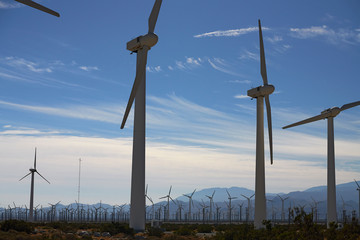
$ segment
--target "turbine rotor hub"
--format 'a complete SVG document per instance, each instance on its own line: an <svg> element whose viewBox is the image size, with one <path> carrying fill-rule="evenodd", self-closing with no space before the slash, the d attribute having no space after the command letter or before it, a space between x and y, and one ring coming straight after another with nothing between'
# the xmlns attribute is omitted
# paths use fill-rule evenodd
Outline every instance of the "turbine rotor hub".
<svg viewBox="0 0 360 240"><path fill-rule="evenodd" d="M152 33L145 34L147 35L136 37L138 38L133 39L127 43L127 48L129 51L136 52L140 49L141 49L145 46L149 47L149 49L153 46L158 42L158 37L156 34Z"/></svg>
<svg viewBox="0 0 360 240"><path fill-rule="evenodd" d="M275 88L273 85L263 85L265 86L261 86L248 90L247 95L250 97L255 98L259 97L263 97L267 95L269 95L274 92Z"/></svg>
<svg viewBox="0 0 360 240"><path fill-rule="evenodd" d="M321 114L325 114L327 113L330 115L327 117L336 117L340 112L341 111L339 107L332 107L334 108L330 108L325 110L321 112Z"/></svg>

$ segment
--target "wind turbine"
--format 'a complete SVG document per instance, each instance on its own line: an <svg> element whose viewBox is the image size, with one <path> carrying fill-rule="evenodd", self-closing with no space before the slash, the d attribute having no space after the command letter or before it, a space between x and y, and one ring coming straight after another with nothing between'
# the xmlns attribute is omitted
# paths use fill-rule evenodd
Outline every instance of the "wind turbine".
<svg viewBox="0 0 360 240"><path fill-rule="evenodd" d="M149 197L147 193L148 187L148 185L146 185L145 197L152 203L152 214L151 223L151 227L155 226L154 225L154 218L155 214L154 209L155 211L154 207L154 203L151 197Z"/></svg>
<svg viewBox="0 0 360 240"><path fill-rule="evenodd" d="M183 202L182 201L176 200L178 208L178 214L179 212L178 218L181 223L182 220L182 210L184 210L183 206Z"/></svg>
<svg viewBox="0 0 360 240"><path fill-rule="evenodd" d="M123 130L134 99L135 99L133 142L132 167L131 194L130 226L136 231L145 231L145 193L144 195L145 187L145 110L146 106L145 102L146 90L145 92L146 80L145 74L146 72L147 54L148 50L156 44L158 40L158 36L154 32L155 27L160 9L162 0L156 0L148 20L148 32L145 36L140 36L132 40L127 43L127 49L133 52L137 53L137 60L136 75L132 89L126 109L121 126Z"/></svg>
<svg viewBox="0 0 360 240"><path fill-rule="evenodd" d="M321 114L298 122L288 125L282 128L284 129L304 124L324 119L328 120L328 143L327 164L327 225L329 228L330 222L337 222L336 203L336 191L335 168L335 162L334 139L334 119L340 112L356 106L360 105L360 101L346 104L341 107L335 107L327 109L321 112Z"/></svg>
<svg viewBox="0 0 360 240"><path fill-rule="evenodd" d="M283 198L279 195L277 193L277 196L281 199L282 205L281 217L281 221L284 221L285 219L284 205L285 199L286 201L289 197L290 196Z"/></svg>
<svg viewBox="0 0 360 240"><path fill-rule="evenodd" d="M251 208L251 198L255 196L255 194L254 194L249 197L246 196L242 194L240 195L247 199L248 205L248 215L246 221L250 220L249 219L250 214L251 210L250 212Z"/></svg>
<svg viewBox="0 0 360 240"><path fill-rule="evenodd" d="M31 174L31 183L30 196L30 200L29 217L29 221L32 222L33 220L33 209L34 191L34 177L35 173L36 173L47 182L50 184L50 182L46 179L37 171L36 166L36 154L37 148L35 148L34 166L34 168L30 168L29 171L31 171L19 180L20 181L25 178L29 175Z"/></svg>
<svg viewBox="0 0 360 240"><path fill-rule="evenodd" d="M210 201L210 210L209 217L209 221L212 221L212 208L214 204L213 199L215 192L215 190L214 190L212 195L210 196L206 195L207 199L208 197Z"/></svg>
<svg viewBox="0 0 360 240"><path fill-rule="evenodd" d="M359 203L358 201L359 207L358 205L359 209L358 207L359 221L360 219L360 186L356 180L354 178L355 183L356 183L358 188L356 189L359 193Z"/></svg>
<svg viewBox="0 0 360 240"><path fill-rule="evenodd" d="M229 213L229 221L231 224L232 214L232 208L231 203L232 199L237 199L237 197L231 197L231 196L227 189L226 190L226 191L228 195L229 205L228 203Z"/></svg>
<svg viewBox="0 0 360 240"><path fill-rule="evenodd" d="M18 2L34 8L44 12L48 13L57 17L60 17L60 14L59 13L48 8L44 6L30 0L14 0Z"/></svg>
<svg viewBox="0 0 360 240"><path fill-rule="evenodd" d="M264 97L266 102L267 116L269 137L270 151L271 165L273 162L273 153L272 134L271 111L269 96L276 88L272 85L268 85L265 57L263 40L260 20L258 20L259 27L260 49L260 58L261 74L263 81L264 85L248 90L247 95L251 97L257 99L257 119L256 142L256 162L255 197L255 211L254 224L255 228L263 228L262 221L266 219L266 208L265 185L265 169L264 142Z"/></svg>
<svg viewBox="0 0 360 240"><path fill-rule="evenodd" d="M171 194L172 187L171 185L169 191L168 195L167 195L163 197L158 198L161 199L167 198L167 219L169 222L170 208L170 202L169 200L171 199L175 205L177 203L171 198L170 194Z"/></svg>
<svg viewBox="0 0 360 240"><path fill-rule="evenodd" d="M317 223L318 219L318 204L323 202L325 201L317 201L312 197L311 197L313 201L314 205L315 214L314 219L315 217L315 223Z"/></svg>
<svg viewBox="0 0 360 240"><path fill-rule="evenodd" d="M193 196L196 190L195 188L193 192L191 193L193 194L188 195L184 194L182 195L189 198L189 214L188 219L191 220L191 205L194 205L192 199Z"/></svg>

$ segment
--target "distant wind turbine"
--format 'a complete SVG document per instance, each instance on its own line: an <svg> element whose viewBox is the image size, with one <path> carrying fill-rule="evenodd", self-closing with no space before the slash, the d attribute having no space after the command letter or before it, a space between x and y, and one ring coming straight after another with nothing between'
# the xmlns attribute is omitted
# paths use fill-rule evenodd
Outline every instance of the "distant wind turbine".
<svg viewBox="0 0 360 240"><path fill-rule="evenodd" d="M266 209L265 186L265 169L264 142L264 97L266 105L268 126L269 138L270 151L271 165L273 162L273 155L272 132L271 110L269 96L275 89L273 85L268 84L266 67L265 56L261 24L260 20L258 20L259 28L260 50L260 54L261 74L263 81L264 85L248 90L247 95L252 98L256 98L257 102L257 117L256 140L256 162L255 197L255 211L254 224L255 228L263 228L262 221L266 219Z"/></svg>
<svg viewBox="0 0 360 240"><path fill-rule="evenodd" d="M359 218L358 218L360 221L360 186L356 180L354 179L355 182L358 188L356 189L359 193L359 197L358 204L359 205L358 208L358 212Z"/></svg>
<svg viewBox="0 0 360 240"><path fill-rule="evenodd" d="M60 15L59 13L48 8L42 5L37 3L30 0L14 0L18 2L34 8L44 12L48 13L57 17L60 17Z"/></svg>
<svg viewBox="0 0 360 240"><path fill-rule="evenodd" d="M210 201L210 210L209 217L209 221L212 221L212 214L213 206L214 204L213 199L215 192L215 190L214 190L212 195L210 196L206 195L207 199L208 197Z"/></svg>
<svg viewBox="0 0 360 240"><path fill-rule="evenodd" d="M34 177L35 173L36 173L47 182L50 184L50 182L46 179L37 171L36 166L36 153L37 149L35 148L34 166L34 168L30 168L29 171L31 172L27 174L18 181L20 181L25 178L29 175L31 174L31 183L30 196L30 200L29 217L29 221L32 222L33 220L33 212L34 194Z"/></svg>
<svg viewBox="0 0 360 240"><path fill-rule="evenodd" d="M145 152L145 130L146 126L145 121L145 110L146 106L145 102L146 90L145 92L146 80L146 74L147 52L158 42L158 36L154 33L155 27L160 9L162 0L156 0L148 20L148 32L145 36L140 36L132 40L127 43L127 49L133 52L137 53L137 58L136 75L129 99L120 129L123 129L135 98L134 122L133 139L132 170L131 193L130 227L137 231L144 231L146 214L145 207Z"/></svg>
<svg viewBox="0 0 360 240"><path fill-rule="evenodd" d="M251 210L251 198L255 196L255 194L254 194L249 197L246 196L242 194L240 195L247 199L248 205L248 215L246 220L248 221L249 219L250 214Z"/></svg>
<svg viewBox="0 0 360 240"><path fill-rule="evenodd" d="M317 201L312 197L311 197L313 201L314 205L314 209L315 213L314 212L315 217L314 215L315 221L316 224L318 220L318 204L323 202L325 201Z"/></svg>
<svg viewBox="0 0 360 240"><path fill-rule="evenodd" d="M172 187L171 185L169 191L168 195L167 195L163 197L158 198L161 199L167 198L167 221L169 221L170 211L170 199L172 200L175 205L176 205L176 202L171 198L170 194L171 194Z"/></svg>
<svg viewBox="0 0 360 240"><path fill-rule="evenodd" d="M284 129L304 124L324 119L327 119L328 125L327 133L328 135L328 148L327 159L328 157L327 166L327 226L329 227L331 222L337 222L336 203L336 190L335 167L335 162L334 139L334 119L340 112L356 106L360 105L360 101L346 104L341 107L335 107L327 109L321 112L321 114L283 127Z"/></svg>
<svg viewBox="0 0 360 240"><path fill-rule="evenodd" d="M146 185L146 189L145 194L146 198L152 203L152 212L151 223L151 227L155 226L154 225L154 221L155 213L154 203L151 197L149 197L147 193L148 187L148 185Z"/></svg>
<svg viewBox="0 0 360 240"><path fill-rule="evenodd" d="M277 194L277 195L281 200L282 204L281 217L281 221L285 221L285 216L284 205L285 199L286 201L289 197L282 198L281 196Z"/></svg>
<svg viewBox="0 0 360 240"><path fill-rule="evenodd" d="M226 188L226 191L228 195L229 205L228 203L229 213L229 221L231 224L232 216L232 207L231 205L232 199L237 199L237 197L232 197Z"/></svg>
<svg viewBox="0 0 360 240"><path fill-rule="evenodd" d="M182 195L189 198L189 207L188 220L191 220L191 208L192 204L194 206L192 199L193 196L196 190L195 188L193 192L191 193L193 194L188 195L184 194Z"/></svg>

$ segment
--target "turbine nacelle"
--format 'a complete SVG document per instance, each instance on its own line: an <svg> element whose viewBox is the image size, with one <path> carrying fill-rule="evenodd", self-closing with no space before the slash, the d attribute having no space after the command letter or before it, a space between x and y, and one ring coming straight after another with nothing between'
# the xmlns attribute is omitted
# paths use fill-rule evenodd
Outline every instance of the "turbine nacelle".
<svg viewBox="0 0 360 240"><path fill-rule="evenodd" d="M265 86L261 86L248 90L247 95L253 98L262 97L269 95L274 92L275 88L273 85L263 85Z"/></svg>
<svg viewBox="0 0 360 240"><path fill-rule="evenodd" d="M127 43L127 49L132 52L137 52L138 50L143 48L143 46L145 46L149 47L149 49L153 46L158 42L158 37L156 34L152 33L149 33L143 36L140 36L128 42Z"/></svg>
<svg viewBox="0 0 360 240"><path fill-rule="evenodd" d="M341 111L342 110L338 107L332 107L334 108L330 108L325 110L320 113L322 114L326 114L326 117L336 117Z"/></svg>

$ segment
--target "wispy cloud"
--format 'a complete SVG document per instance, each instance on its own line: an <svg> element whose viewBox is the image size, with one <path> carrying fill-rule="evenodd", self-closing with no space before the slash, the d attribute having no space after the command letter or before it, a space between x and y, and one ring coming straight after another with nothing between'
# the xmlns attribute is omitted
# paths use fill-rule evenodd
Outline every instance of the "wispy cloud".
<svg viewBox="0 0 360 240"><path fill-rule="evenodd" d="M221 72L222 72L235 76L241 76L241 74L239 74L233 71L228 69L229 67L229 66L224 59L218 58L211 58L213 59L208 59L208 61L212 68Z"/></svg>
<svg viewBox="0 0 360 240"><path fill-rule="evenodd" d="M4 1L0 1L0 9L5 9L18 8L22 6L21 4L17 3L14 2L10 3Z"/></svg>
<svg viewBox="0 0 360 240"><path fill-rule="evenodd" d="M6 57L5 60L6 64L10 66L17 67L24 67L33 72L40 73L44 72L51 73L52 71L51 67L39 67L40 63L36 63L22 58L12 57Z"/></svg>
<svg viewBox="0 0 360 240"><path fill-rule="evenodd" d="M355 30L343 28L334 30L325 25L321 26L313 26L306 28L290 28L290 35L293 37L301 39L306 39L310 38L323 37L329 42L333 44L345 43L352 44L360 43L360 33Z"/></svg>
<svg viewBox="0 0 360 240"><path fill-rule="evenodd" d="M283 41L283 38L281 36L275 35L272 37L266 37L265 39L270 42L273 43L275 43Z"/></svg>
<svg viewBox="0 0 360 240"><path fill-rule="evenodd" d="M187 70L196 68L201 66L204 60L202 58L198 57L185 57L185 59L184 61L178 60L175 61L175 65L171 66L169 64L168 69L172 71L176 69L181 70Z"/></svg>
<svg viewBox="0 0 360 240"><path fill-rule="evenodd" d="M237 99L242 99L249 98L249 96L240 94L236 95L233 97Z"/></svg>
<svg viewBox="0 0 360 240"><path fill-rule="evenodd" d="M20 81L33 82L35 82L30 80L29 80L23 77L17 76L16 77L15 73L10 73L0 72L0 77L3 78L14 80ZM0 71L4 70L0 68ZM7 71L6 69L5 71Z"/></svg>
<svg viewBox="0 0 360 240"><path fill-rule="evenodd" d="M148 66L146 68L147 71L152 73L161 72L162 71L161 66L152 67Z"/></svg>
<svg viewBox="0 0 360 240"><path fill-rule="evenodd" d="M89 72L92 71L99 71L99 68L96 66L79 66L79 69Z"/></svg>
<svg viewBox="0 0 360 240"><path fill-rule="evenodd" d="M236 83L245 84L249 84L252 82L249 80L231 80L227 82L232 83Z"/></svg>
<svg viewBox="0 0 360 240"><path fill-rule="evenodd" d="M40 113L50 115L63 117L70 118L84 119L89 120L93 120L110 123L114 123L118 124L119 120L120 112L113 109L119 109L119 107L114 108L97 106L99 107L77 105L65 107L53 107L34 105L28 105L9 102L0 100L0 105L8 108L28 111Z"/></svg>
<svg viewBox="0 0 360 240"><path fill-rule="evenodd" d="M247 50L246 50L240 55L239 59L244 60L250 59L253 60L259 61L259 54L254 53Z"/></svg>
<svg viewBox="0 0 360 240"><path fill-rule="evenodd" d="M247 27L249 28L244 28L228 30L221 30L210 32L194 35L195 38L210 37L233 37L250 33L251 32L258 31L258 27ZM262 28L265 30L268 28Z"/></svg>

